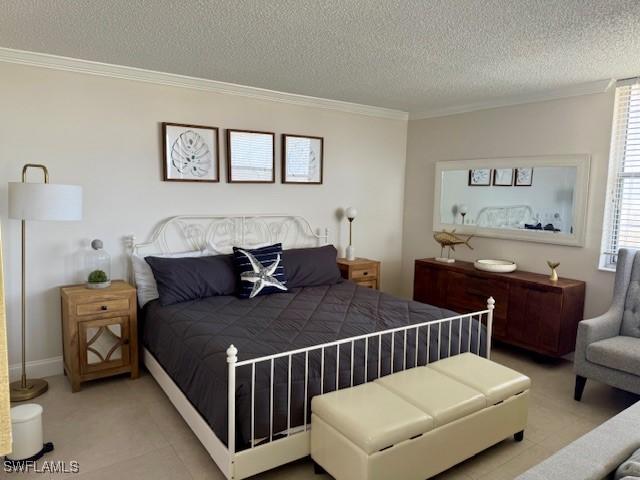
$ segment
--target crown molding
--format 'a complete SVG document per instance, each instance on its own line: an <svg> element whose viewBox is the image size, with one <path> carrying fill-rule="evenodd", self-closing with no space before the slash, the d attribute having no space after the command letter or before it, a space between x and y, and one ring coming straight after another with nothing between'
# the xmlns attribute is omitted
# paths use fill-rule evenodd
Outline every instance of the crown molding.
<svg viewBox="0 0 640 480"><path fill-rule="evenodd" d="M489 109L555 100L565 98L607 92L615 83L615 79L605 79L576 85L569 87L565 87L536 94L517 96L499 99L492 101L474 103L428 110L420 112L410 113L409 120L417 120L440 117Z"/></svg>
<svg viewBox="0 0 640 480"><path fill-rule="evenodd" d="M256 99L331 110L360 115L398 120L408 120L409 114L403 111L342 101L276 91L261 88L149 70L133 67L110 64L54 55L0 47L0 62L11 63L128 80L207 91L222 94L241 96Z"/></svg>

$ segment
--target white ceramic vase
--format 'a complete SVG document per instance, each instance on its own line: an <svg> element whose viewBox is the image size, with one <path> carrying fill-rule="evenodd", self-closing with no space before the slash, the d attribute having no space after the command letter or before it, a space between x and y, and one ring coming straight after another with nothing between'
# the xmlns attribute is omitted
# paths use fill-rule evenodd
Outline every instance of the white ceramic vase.
<svg viewBox="0 0 640 480"><path fill-rule="evenodd" d="M346 256L347 260L351 261L355 260L355 249L352 244L346 247Z"/></svg>

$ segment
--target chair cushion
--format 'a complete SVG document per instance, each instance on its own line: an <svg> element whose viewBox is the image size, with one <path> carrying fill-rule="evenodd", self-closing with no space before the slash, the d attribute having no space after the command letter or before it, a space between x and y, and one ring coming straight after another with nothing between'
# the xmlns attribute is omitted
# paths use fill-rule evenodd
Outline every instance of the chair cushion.
<svg viewBox="0 0 640 480"><path fill-rule="evenodd" d="M401 442L431 430L434 424L433 418L377 383L369 383L324 394L312 398L312 412L369 454Z"/></svg>
<svg viewBox="0 0 640 480"><path fill-rule="evenodd" d="M626 336L640 338L640 255L635 255L626 297L620 333L621 335Z"/></svg>
<svg viewBox="0 0 640 480"><path fill-rule="evenodd" d="M640 339L635 337L623 336L618 336L591 343L587 348L586 357L588 361L604 366L636 375L640 373Z"/></svg>
<svg viewBox="0 0 640 480"><path fill-rule="evenodd" d="M487 400L487 405L493 405L529 388L531 383L528 377L516 371L471 353L465 353L432 363L429 367L451 377L484 394Z"/></svg>
<svg viewBox="0 0 640 480"><path fill-rule="evenodd" d="M381 378L376 381L404 399L433 417L435 422L435 428L480 410L486 407L486 400L483 394L429 367L420 367L411 369Z"/></svg>

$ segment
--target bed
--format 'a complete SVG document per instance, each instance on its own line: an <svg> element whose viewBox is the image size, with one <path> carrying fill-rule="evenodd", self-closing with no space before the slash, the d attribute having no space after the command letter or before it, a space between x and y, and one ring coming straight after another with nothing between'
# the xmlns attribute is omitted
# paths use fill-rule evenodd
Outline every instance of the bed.
<svg viewBox="0 0 640 480"><path fill-rule="evenodd" d="M228 479L244 478L309 455L310 400L314 395L367 382L388 374L468 351L488 357L490 352L493 300L489 298L486 310L462 315L428 305L401 299L345 281L334 285L295 288L288 292L247 299L221 295L162 307L158 301L149 302L141 311L144 363ZM280 241L287 248L326 244L328 232L315 232L304 218L284 215L261 215L256 216L184 216L171 218L161 224L148 243L138 244L131 240L132 252L143 255L182 251L214 245L220 252L234 245L253 245Z"/></svg>

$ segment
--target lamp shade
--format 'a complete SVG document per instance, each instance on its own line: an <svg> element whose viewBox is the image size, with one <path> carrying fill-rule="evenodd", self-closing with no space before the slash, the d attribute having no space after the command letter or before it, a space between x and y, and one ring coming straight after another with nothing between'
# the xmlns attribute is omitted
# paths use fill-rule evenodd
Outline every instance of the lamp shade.
<svg viewBox="0 0 640 480"><path fill-rule="evenodd" d="M9 182L9 218L24 220L36 220L65 221L82 220L82 187L74 185L67 185L44 183L27 183Z"/></svg>
<svg viewBox="0 0 640 480"><path fill-rule="evenodd" d="M357 214L357 210L353 207L348 207L345 211L345 215L348 219L352 220L356 218Z"/></svg>

